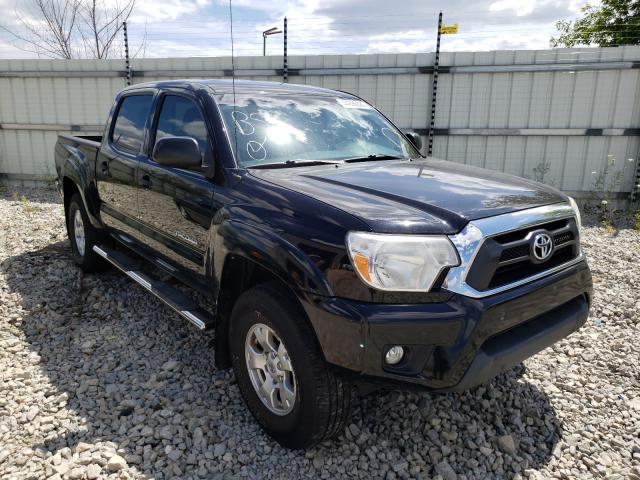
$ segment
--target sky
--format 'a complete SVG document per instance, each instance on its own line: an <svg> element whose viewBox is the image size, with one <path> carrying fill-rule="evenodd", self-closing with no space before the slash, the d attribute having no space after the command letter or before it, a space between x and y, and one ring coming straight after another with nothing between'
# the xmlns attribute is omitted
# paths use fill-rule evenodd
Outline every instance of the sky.
<svg viewBox="0 0 640 480"><path fill-rule="evenodd" d="M234 55L262 55L262 31L272 27L282 28L283 17L288 17L288 51L290 55L303 54L412 53L434 51L438 11L443 11L444 25L458 23L459 34L442 36L441 51L484 51L508 49L548 49L550 37L556 33L555 22L560 19L574 19L579 17L579 10L586 2L581 0L478 0L473 2L458 0L437 1L415 0L305 0L288 1L266 0L231 0L233 21L230 22L229 0L139 0L129 22L130 51L137 57L174 57L227 56L231 54L231 25L233 25ZM0 0L0 25L19 31L16 17L31 0ZM32 58L38 55L27 51L5 31L0 30L0 58ZM282 55L283 47L282 34L267 37L267 54ZM120 0L103 0L109 4Z"/></svg>

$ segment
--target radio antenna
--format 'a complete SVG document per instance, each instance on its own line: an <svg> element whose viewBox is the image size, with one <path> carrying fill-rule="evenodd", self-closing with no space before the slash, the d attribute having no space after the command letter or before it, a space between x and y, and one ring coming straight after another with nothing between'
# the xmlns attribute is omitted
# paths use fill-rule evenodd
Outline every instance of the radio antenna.
<svg viewBox="0 0 640 480"><path fill-rule="evenodd" d="M234 99L235 104L235 76L234 53L234 46L233 25L232 2L232 0L229 0L230 25L231 49L231 53L232 75L232 83Z"/></svg>
<svg viewBox="0 0 640 480"><path fill-rule="evenodd" d="M232 89L234 108L235 109L236 104L235 81L235 74L234 51L233 21L232 6L232 0L229 0L230 27L231 47L231 53L232 75ZM231 115L234 127L234 139L235 153L236 159L238 156L237 133L237 127L235 119L234 111Z"/></svg>

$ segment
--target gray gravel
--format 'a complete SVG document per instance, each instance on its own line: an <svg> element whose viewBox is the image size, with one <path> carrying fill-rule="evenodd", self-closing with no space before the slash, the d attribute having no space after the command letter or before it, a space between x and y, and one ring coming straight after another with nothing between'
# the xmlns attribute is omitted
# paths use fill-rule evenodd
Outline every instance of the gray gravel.
<svg viewBox="0 0 640 480"><path fill-rule="evenodd" d="M612 234L593 226L584 228L583 238L595 279L595 304L585 328L486 385L462 394L435 395L401 392L376 393L362 399L354 411L352 423L339 438L307 451L286 451L262 433L246 410L231 372L214 369L211 335L200 333L115 271L83 277L71 261L60 202L54 192L21 190L17 193L4 191L0 196L0 478L94 479L99 478L441 478L447 480L481 478L599 478L640 480L640 233L627 227Z"/></svg>

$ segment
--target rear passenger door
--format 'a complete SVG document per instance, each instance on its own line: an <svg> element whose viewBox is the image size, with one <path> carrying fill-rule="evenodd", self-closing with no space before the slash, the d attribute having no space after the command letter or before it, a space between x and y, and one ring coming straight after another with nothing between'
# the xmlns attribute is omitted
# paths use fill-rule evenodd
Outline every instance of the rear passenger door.
<svg viewBox="0 0 640 480"><path fill-rule="evenodd" d="M151 130L147 156L140 162L137 174L139 215L146 244L152 247L157 253L157 260L170 270L174 269L198 282L204 282L204 257L207 246L208 232L213 214L212 203L215 184L203 176L203 168L184 169L158 164L151 157L155 143L161 138L172 136L191 137L197 141L202 157L202 166L210 165L213 160L213 145L202 108L195 96L187 92L162 92L155 121Z"/></svg>
<svg viewBox="0 0 640 480"><path fill-rule="evenodd" d="M134 236L136 229L136 220L138 212L136 172L140 160L146 158L143 149L155 92L148 91L128 94L120 98L113 115L107 137L100 148L96 164L96 178L101 206L101 217L104 223L110 227Z"/></svg>

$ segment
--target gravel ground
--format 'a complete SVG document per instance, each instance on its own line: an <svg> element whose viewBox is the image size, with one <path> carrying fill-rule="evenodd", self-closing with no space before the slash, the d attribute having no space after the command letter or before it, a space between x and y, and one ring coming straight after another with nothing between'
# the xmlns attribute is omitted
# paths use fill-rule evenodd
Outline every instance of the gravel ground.
<svg viewBox="0 0 640 480"><path fill-rule="evenodd" d="M201 334L123 276L114 272L82 276L70 258L60 201L53 192L25 190L0 194L0 478L155 478L442 478L446 480L481 478L581 478L640 479L640 232L625 227L611 234L595 226L584 228L583 239L594 275L595 297L591 316L583 329L490 383L466 393L434 395L402 392L375 393L359 400L351 424L339 438L307 451L287 451L263 434L245 408L231 372L215 370L210 334Z"/></svg>

